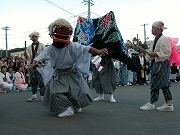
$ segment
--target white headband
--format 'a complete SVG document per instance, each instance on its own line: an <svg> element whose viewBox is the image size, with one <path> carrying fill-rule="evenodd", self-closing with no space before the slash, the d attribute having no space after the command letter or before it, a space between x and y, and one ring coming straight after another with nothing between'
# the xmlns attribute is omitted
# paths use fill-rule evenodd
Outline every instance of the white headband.
<svg viewBox="0 0 180 135"><path fill-rule="evenodd" d="M152 26L156 27L157 28L162 29L163 30L168 28L164 27L164 23L161 21L157 21L155 22L154 22Z"/></svg>

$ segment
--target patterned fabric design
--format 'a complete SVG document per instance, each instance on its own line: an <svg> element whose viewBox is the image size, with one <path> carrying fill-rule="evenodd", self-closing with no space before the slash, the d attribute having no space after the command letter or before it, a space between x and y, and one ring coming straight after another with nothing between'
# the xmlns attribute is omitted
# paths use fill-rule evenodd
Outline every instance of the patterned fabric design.
<svg viewBox="0 0 180 135"><path fill-rule="evenodd" d="M172 96L170 91L169 88L171 85L170 81L169 80L170 70L169 61L167 60L168 61L160 62L153 62L151 69L151 93L150 91L151 95L151 101L154 102L158 101L159 97L159 89L162 89L166 102L168 100L172 100Z"/></svg>
<svg viewBox="0 0 180 135"><path fill-rule="evenodd" d="M169 87L165 88L162 88L163 94L165 98L165 101L172 100L172 97ZM158 90L154 89L153 90L152 89L150 93L151 95L151 101L154 102L158 101L159 97L159 88Z"/></svg>
<svg viewBox="0 0 180 135"><path fill-rule="evenodd" d="M127 56L127 48L126 48L121 34L118 28L115 20L115 16L113 12L111 10L110 12L103 16L95 19L89 19L81 17L78 18L77 23L74 34L73 41L75 42L79 42L84 45L88 45L91 43L92 43L92 47L94 47L98 49L107 48L108 52L108 55L112 58L116 59L126 64L127 64L128 69L130 69L135 72L139 72L139 70L136 66L132 59Z"/></svg>
<svg viewBox="0 0 180 135"><path fill-rule="evenodd" d="M107 59L107 60L104 66L103 65L103 69L100 72L96 70L96 71L93 72L93 79L94 87L96 91L96 93L100 94L104 93L105 94L109 94L114 92L116 88L117 83L119 82L119 78L117 77L117 73L114 67L113 63L111 59Z"/></svg>
<svg viewBox="0 0 180 135"><path fill-rule="evenodd" d="M100 45L105 43L106 44L111 43L115 43L115 47L116 46L118 46L118 51L127 51L123 39L119 30L116 24L115 17L114 13L112 11L110 12L104 16L100 17L96 19L92 19L80 17L78 18L77 23L74 34L74 38L73 41L79 42L85 45L87 45L91 43L95 43L91 46L98 48L104 48L104 46ZM101 42L100 43L100 44L96 44L99 42L96 41L101 40L103 41ZM114 46L114 45L111 45L111 47Z"/></svg>
<svg viewBox="0 0 180 135"><path fill-rule="evenodd" d="M170 87L170 80L169 82L170 70L169 61L167 60L168 61L160 62L153 62L152 66L151 67L151 89L158 89L156 90L161 89L166 87Z"/></svg>
<svg viewBox="0 0 180 135"><path fill-rule="evenodd" d="M56 94L51 94L51 101L50 108L50 112L56 113L60 113L65 111L67 108L67 107L72 105L66 95L62 94L54 93Z"/></svg>
<svg viewBox="0 0 180 135"><path fill-rule="evenodd" d="M34 86L36 86L43 87L44 85L43 80L40 73L36 70L34 70L30 72L30 84Z"/></svg>
<svg viewBox="0 0 180 135"><path fill-rule="evenodd" d="M162 88L163 94L165 98L165 101L172 100L172 95L170 91L169 87L165 88Z"/></svg>
<svg viewBox="0 0 180 135"><path fill-rule="evenodd" d="M54 74L48 85L43 101L43 106L44 106L52 112L57 113L58 111L58 113L62 112L68 108L66 107L72 106L75 108L82 108L87 106L91 103L93 98L92 93L88 86L83 77L77 70L73 68L68 68L70 69L65 69L63 70L57 69Z"/></svg>
<svg viewBox="0 0 180 135"><path fill-rule="evenodd" d="M119 30L118 29L115 19L115 16L113 12L109 12L109 13L102 17L98 18L97 26L95 30L95 34L97 35L101 35L102 36L101 39L102 41L103 39L104 43L117 43L117 45L119 45L121 50L118 51L127 51L127 50L124 43L123 39ZM94 38L94 41L98 39Z"/></svg>
<svg viewBox="0 0 180 135"><path fill-rule="evenodd" d="M34 70L30 72L30 84L32 88L32 94L36 94L37 92L38 86L40 89L40 95L43 96L44 96L45 90L45 88L41 74L36 70Z"/></svg>
<svg viewBox="0 0 180 135"><path fill-rule="evenodd" d="M88 18L78 17L77 24L75 30L74 38L73 40L80 43L84 45L89 45L93 38L95 34L94 32L95 28L95 26L93 24L93 20Z"/></svg>

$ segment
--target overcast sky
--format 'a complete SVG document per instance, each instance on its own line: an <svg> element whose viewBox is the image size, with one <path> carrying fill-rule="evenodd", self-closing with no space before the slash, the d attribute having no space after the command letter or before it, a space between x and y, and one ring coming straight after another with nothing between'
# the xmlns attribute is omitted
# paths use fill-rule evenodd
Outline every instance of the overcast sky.
<svg viewBox="0 0 180 135"><path fill-rule="evenodd" d="M28 36L31 32L36 31L40 32L40 36L39 41L45 44L51 43L47 28L49 24L58 18L62 18L66 19L75 27L78 15L85 17L87 17L88 6L83 3L83 0L51 0L49 1L57 5L56 7L45 0L11 0L11 2L8 0L0 0L1 9L0 16L0 27L8 26L10 30L7 31L8 35L8 49L24 47L24 41L27 41L27 44L31 44L31 41ZM120 31L125 41L129 39L130 40L138 34L141 41L144 42L144 29L143 24L147 24L146 27L146 36L151 40L155 39L151 33L151 26L153 22L158 20L162 20L168 29L164 31L164 35L169 37L180 38L180 0L93 0L93 4L95 4L91 6L91 18L96 18L104 15L110 11L113 11L115 14L117 24ZM1 29L0 32L0 48L5 49L5 31Z"/></svg>

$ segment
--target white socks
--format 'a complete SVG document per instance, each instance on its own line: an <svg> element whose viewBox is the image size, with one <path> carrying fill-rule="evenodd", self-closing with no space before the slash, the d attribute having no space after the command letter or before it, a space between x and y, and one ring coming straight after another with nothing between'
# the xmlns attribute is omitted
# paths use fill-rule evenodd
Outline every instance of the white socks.
<svg viewBox="0 0 180 135"><path fill-rule="evenodd" d="M111 103L115 103L116 101L113 96L113 94L110 94L110 101Z"/></svg>
<svg viewBox="0 0 180 135"><path fill-rule="evenodd" d="M73 107L68 107L67 109L70 113L74 113L73 109L71 108Z"/></svg>
<svg viewBox="0 0 180 135"><path fill-rule="evenodd" d="M58 117L65 117L74 115L74 111L73 111L72 107L68 107L65 111L59 114L58 113Z"/></svg>
<svg viewBox="0 0 180 135"><path fill-rule="evenodd" d="M31 96L34 98L37 98L37 95L35 94Z"/></svg>
<svg viewBox="0 0 180 135"><path fill-rule="evenodd" d="M104 94L99 94L99 96L98 97L93 100L95 101L100 101L104 100ZM113 96L113 94L110 94L110 101L111 103L115 103L116 101Z"/></svg>
<svg viewBox="0 0 180 135"><path fill-rule="evenodd" d="M114 99L113 94L110 94L110 99Z"/></svg>
<svg viewBox="0 0 180 135"><path fill-rule="evenodd" d="M99 95L103 100L104 98L104 94L99 94Z"/></svg>
<svg viewBox="0 0 180 135"><path fill-rule="evenodd" d="M99 101L104 100L104 94L99 94L99 96L98 97L93 100L95 101Z"/></svg>

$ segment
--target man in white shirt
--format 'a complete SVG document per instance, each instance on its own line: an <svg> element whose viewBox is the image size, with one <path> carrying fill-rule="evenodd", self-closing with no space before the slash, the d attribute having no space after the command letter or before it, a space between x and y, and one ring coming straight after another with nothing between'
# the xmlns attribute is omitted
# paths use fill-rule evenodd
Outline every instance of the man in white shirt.
<svg viewBox="0 0 180 135"><path fill-rule="evenodd" d="M28 65L33 62L34 58L44 50L45 46L41 43L38 40L39 36L40 37L38 32L34 31L36 32L32 32L29 36L33 43L27 47L27 50L25 50L24 54L25 58L26 56L27 62ZM43 100L45 89L45 88L41 75L38 71L39 70L34 69L34 70L30 72L30 82L32 93L32 98L31 96L28 100L27 98L27 102L32 102L38 99L37 96L37 91L39 87L40 91L41 100Z"/></svg>

